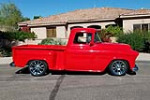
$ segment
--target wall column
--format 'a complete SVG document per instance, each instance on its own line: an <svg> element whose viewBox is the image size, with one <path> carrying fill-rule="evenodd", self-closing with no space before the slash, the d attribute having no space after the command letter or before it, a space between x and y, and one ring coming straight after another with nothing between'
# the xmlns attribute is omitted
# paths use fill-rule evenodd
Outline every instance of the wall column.
<svg viewBox="0 0 150 100"><path fill-rule="evenodd" d="M37 35L37 39L43 39L47 38L47 34L46 27L40 27L36 28L31 28L31 32L33 32Z"/></svg>
<svg viewBox="0 0 150 100"><path fill-rule="evenodd" d="M57 26L56 29L56 38L66 38L66 27L64 26Z"/></svg>

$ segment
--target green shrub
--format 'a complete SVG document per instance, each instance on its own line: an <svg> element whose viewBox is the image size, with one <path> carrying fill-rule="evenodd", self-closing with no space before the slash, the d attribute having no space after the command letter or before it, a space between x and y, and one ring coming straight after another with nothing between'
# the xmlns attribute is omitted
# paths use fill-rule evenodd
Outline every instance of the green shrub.
<svg viewBox="0 0 150 100"><path fill-rule="evenodd" d="M10 57L12 55L11 52L11 48L0 48L0 57Z"/></svg>
<svg viewBox="0 0 150 100"><path fill-rule="evenodd" d="M20 31L15 31L17 32L0 32L0 36L2 39L6 39L12 41L13 40L24 41L26 39L35 39L36 37L35 33L24 32Z"/></svg>
<svg viewBox="0 0 150 100"><path fill-rule="evenodd" d="M146 33L144 35L144 42L145 46L143 51L146 52L150 53L150 32Z"/></svg>
<svg viewBox="0 0 150 100"><path fill-rule="evenodd" d="M102 29L102 30L98 32L100 37L103 42L111 42L110 37L113 35L111 33L107 33L105 29Z"/></svg>
<svg viewBox="0 0 150 100"><path fill-rule="evenodd" d="M41 45L65 45L67 43L65 42L64 42L59 39L55 40L50 38L45 38L47 39L42 40L40 44Z"/></svg>
<svg viewBox="0 0 150 100"><path fill-rule="evenodd" d="M114 36L118 36L122 34L123 34L122 28L118 26L110 26L105 29L102 29L102 30L98 32L100 36L102 41L105 42L111 42L111 41L110 37Z"/></svg>
<svg viewBox="0 0 150 100"><path fill-rule="evenodd" d="M24 32L20 31L10 32L1 32L0 30L0 56L11 56L11 47L18 41L25 41L25 39L35 39L36 37L35 33ZM12 43L13 40L15 43Z"/></svg>
<svg viewBox="0 0 150 100"><path fill-rule="evenodd" d="M123 33L123 31L121 27L117 26L110 26L105 29L106 33L111 33L111 35L116 36L117 36Z"/></svg>
<svg viewBox="0 0 150 100"><path fill-rule="evenodd" d="M146 44L149 42L150 42L150 33L146 32L131 32L129 33L125 33L119 36L117 42L121 43L125 43L131 45L131 47L135 50L144 52L148 52L150 48L149 49L149 45Z"/></svg>

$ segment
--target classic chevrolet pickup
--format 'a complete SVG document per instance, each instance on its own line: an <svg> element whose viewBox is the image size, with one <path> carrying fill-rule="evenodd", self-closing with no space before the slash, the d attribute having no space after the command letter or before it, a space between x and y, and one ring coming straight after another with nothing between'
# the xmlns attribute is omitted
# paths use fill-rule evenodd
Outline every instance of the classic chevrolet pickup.
<svg viewBox="0 0 150 100"><path fill-rule="evenodd" d="M103 43L100 38L96 30L91 28L76 28L71 31L69 40L67 46L51 45L29 45L17 46L12 48L13 54L13 61L15 66L22 67L28 67L31 74L31 75L35 76L39 76L43 75L49 70L57 70L78 71L98 72L102 72L107 70L111 74L116 76L120 76L124 75L129 71L130 71L134 72L138 70L138 68L135 64L135 61L139 53L133 50L132 49L129 45L125 44L111 43Z"/></svg>

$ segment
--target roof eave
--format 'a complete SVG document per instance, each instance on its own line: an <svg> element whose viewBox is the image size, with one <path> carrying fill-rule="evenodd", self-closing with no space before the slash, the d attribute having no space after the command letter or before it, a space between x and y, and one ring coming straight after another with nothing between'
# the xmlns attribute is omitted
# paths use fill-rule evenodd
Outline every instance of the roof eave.
<svg viewBox="0 0 150 100"><path fill-rule="evenodd" d="M26 23L18 23L18 26L28 26L28 24Z"/></svg>
<svg viewBox="0 0 150 100"><path fill-rule="evenodd" d="M120 15L120 18L129 18L142 17L150 17L150 14L123 14L125 15Z"/></svg>
<svg viewBox="0 0 150 100"><path fill-rule="evenodd" d="M32 24L28 24L29 27L33 27L44 26L53 26L62 25L66 25L66 23L62 22L60 23L40 23Z"/></svg>

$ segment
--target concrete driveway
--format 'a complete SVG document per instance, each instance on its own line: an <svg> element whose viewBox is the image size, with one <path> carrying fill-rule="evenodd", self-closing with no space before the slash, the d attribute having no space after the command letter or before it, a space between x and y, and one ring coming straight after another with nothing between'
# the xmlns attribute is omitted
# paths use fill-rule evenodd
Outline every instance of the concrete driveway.
<svg viewBox="0 0 150 100"><path fill-rule="evenodd" d="M41 77L34 77L29 74L15 74L15 71L19 70L17 69L19 68L10 67L7 65L0 65L0 100L149 100L150 96L150 62L145 62L141 61L137 63L140 67L139 73L138 71L136 75L131 75L127 74L126 76L121 77L117 77L111 76L106 73L95 74L87 73L76 73L78 72L70 73L51 73L45 76Z"/></svg>

